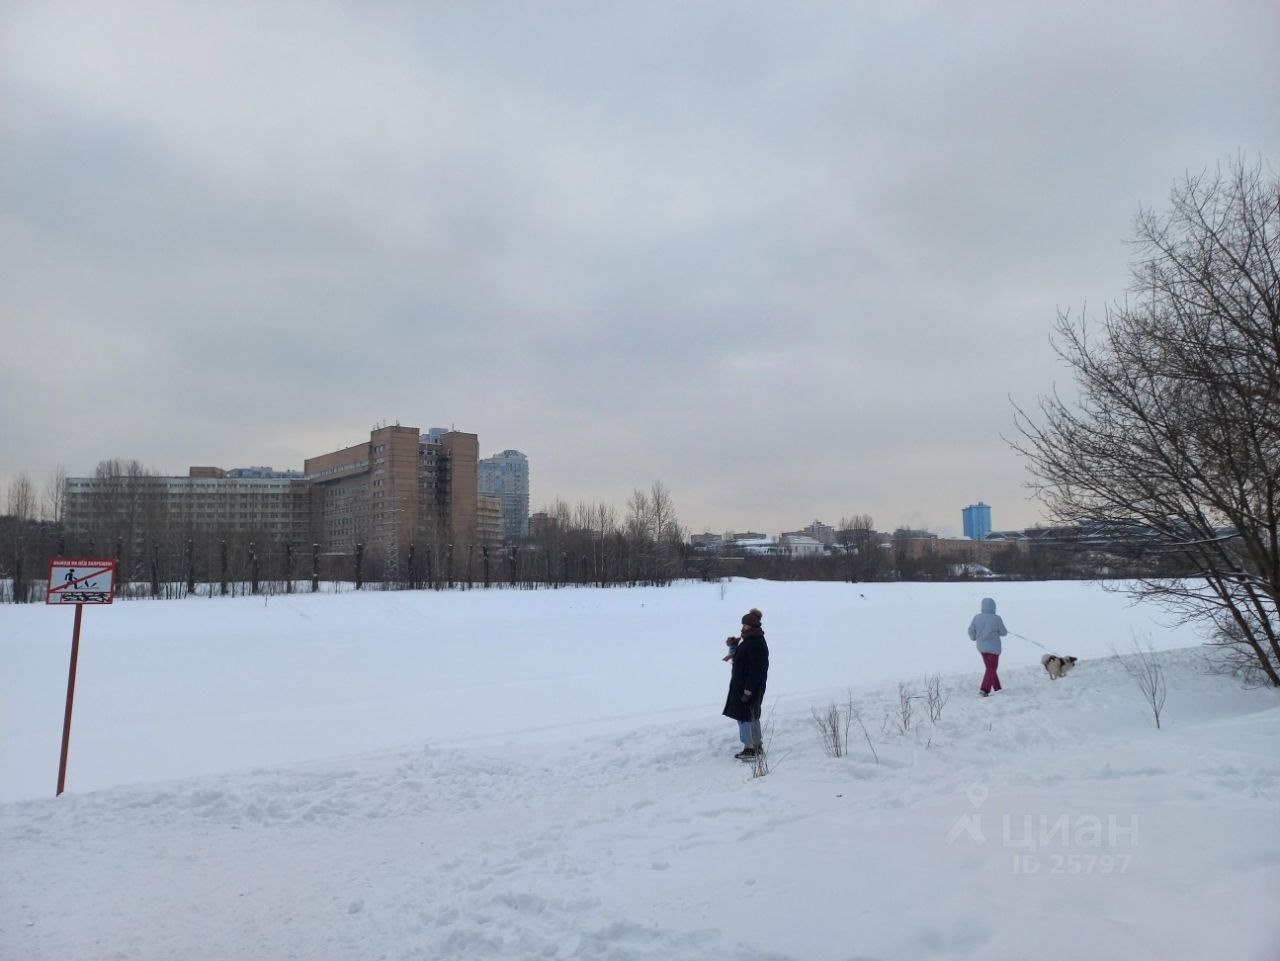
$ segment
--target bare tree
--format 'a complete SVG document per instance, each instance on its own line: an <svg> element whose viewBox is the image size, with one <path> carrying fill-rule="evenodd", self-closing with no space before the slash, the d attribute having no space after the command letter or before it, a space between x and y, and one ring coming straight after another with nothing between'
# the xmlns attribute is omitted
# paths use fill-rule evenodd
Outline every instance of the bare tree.
<svg viewBox="0 0 1280 961"><path fill-rule="evenodd" d="M61 464L47 480L43 493L42 504L43 518L55 524L62 524L64 517L66 498L67 474L66 469Z"/></svg>
<svg viewBox="0 0 1280 961"><path fill-rule="evenodd" d="M873 580L880 575L882 564L882 552L875 532L873 518L865 513L848 517L841 517L835 538L845 552L847 575L851 581Z"/></svg>
<svg viewBox="0 0 1280 961"><path fill-rule="evenodd" d="M629 498L627 504L627 514L625 522L625 533L632 540L639 541L652 539L652 532L650 524L651 513L647 491L635 488Z"/></svg>
<svg viewBox="0 0 1280 961"><path fill-rule="evenodd" d="M635 489L628 500L624 532L633 561L633 578L646 582L668 583L675 574L683 536L669 489L660 480L654 482L648 491Z"/></svg>
<svg viewBox="0 0 1280 961"><path fill-rule="evenodd" d="M21 521L28 521L37 518L38 501L33 483L28 475L24 471L12 479L9 487L7 496L6 513Z"/></svg>
<svg viewBox="0 0 1280 961"><path fill-rule="evenodd" d="M862 717L860 710L852 704L852 700L850 697L849 708L849 714L859 726L863 733L874 760L879 765L878 755L871 740L870 736Z"/></svg>
<svg viewBox="0 0 1280 961"><path fill-rule="evenodd" d="M773 770L774 762L770 759L769 749L773 739L775 724L774 716L776 708L776 702L761 724L761 742L754 755L749 758L750 769L752 778L760 778L768 776Z"/></svg>
<svg viewBox="0 0 1280 961"><path fill-rule="evenodd" d="M650 511L650 526L655 546L655 573L658 580L668 584L676 574L678 566L677 562L682 544L684 532L679 523L671 493L662 481L656 479L650 487L648 500Z"/></svg>
<svg viewBox="0 0 1280 961"><path fill-rule="evenodd" d="M1161 727L1160 721L1166 699L1167 691L1163 669L1149 641L1144 646L1135 635L1132 640L1130 653L1124 656L1113 650L1127 674L1134 680L1152 713L1157 730Z"/></svg>
<svg viewBox="0 0 1280 961"><path fill-rule="evenodd" d="M886 711L883 728L885 732L891 730L904 735L910 732L915 721L915 701L920 698L919 694L903 682L899 682L897 705L892 711Z"/></svg>
<svg viewBox="0 0 1280 961"><path fill-rule="evenodd" d="M27 580L34 571L34 563L31 554L32 528L37 516L37 499L34 486L29 476L24 472L14 477L9 486L6 503L9 525L12 532L8 563L9 573L12 579L12 595L15 602L28 601Z"/></svg>
<svg viewBox="0 0 1280 961"><path fill-rule="evenodd" d="M1160 561L1158 573L1125 587L1139 598L1151 598L1185 619L1209 623L1219 644L1248 655L1272 685L1280 686L1280 316L1280 178L1237 160L1226 171L1186 178L1174 187L1168 212L1140 211L1136 218L1133 300L1106 308L1097 336L1083 318L1059 315L1055 347L1074 374L1080 399L1041 398L1037 418L1017 407L1020 440L1012 445L1029 460L1039 495L1057 520L1111 531L1134 552Z"/></svg>
<svg viewBox="0 0 1280 961"><path fill-rule="evenodd" d="M850 728L853 722L855 713L851 693L843 710L833 699L825 709L812 708L811 713L818 730L825 753L830 757L839 758L848 754L848 740Z"/></svg>
<svg viewBox="0 0 1280 961"><path fill-rule="evenodd" d="M613 507L604 503L593 504L581 500L574 509L571 521L572 536L568 538L565 547L576 560L576 577L582 583L597 583L602 586L607 582L608 574L606 561L609 539L617 530L617 514Z"/></svg>
<svg viewBox="0 0 1280 961"><path fill-rule="evenodd" d="M943 690L940 675L936 673L925 677L925 692L924 697L930 721L935 724L940 720L943 710L950 698L950 692Z"/></svg>

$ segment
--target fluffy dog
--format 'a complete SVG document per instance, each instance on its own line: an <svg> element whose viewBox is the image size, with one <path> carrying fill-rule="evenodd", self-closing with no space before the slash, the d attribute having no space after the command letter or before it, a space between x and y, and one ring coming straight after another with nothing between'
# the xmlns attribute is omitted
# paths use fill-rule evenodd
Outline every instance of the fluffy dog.
<svg viewBox="0 0 1280 961"><path fill-rule="evenodd" d="M1055 654L1046 654L1041 657L1041 662L1051 679L1055 680L1065 675L1077 662L1077 658L1072 656L1062 657Z"/></svg>

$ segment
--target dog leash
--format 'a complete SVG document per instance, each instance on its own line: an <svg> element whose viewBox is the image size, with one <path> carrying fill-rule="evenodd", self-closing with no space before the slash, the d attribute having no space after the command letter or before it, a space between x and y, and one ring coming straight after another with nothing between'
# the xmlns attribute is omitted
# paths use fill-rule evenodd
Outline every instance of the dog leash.
<svg viewBox="0 0 1280 961"><path fill-rule="evenodd" d="M1010 632L1011 636L1019 638L1047 651L1048 649L1043 645L1038 642L1017 633Z"/></svg>

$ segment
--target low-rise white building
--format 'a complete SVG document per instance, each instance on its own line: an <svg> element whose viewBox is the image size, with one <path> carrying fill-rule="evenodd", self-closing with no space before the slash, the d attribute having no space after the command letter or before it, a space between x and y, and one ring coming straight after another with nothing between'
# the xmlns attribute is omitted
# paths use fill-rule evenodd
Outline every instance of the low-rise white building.
<svg viewBox="0 0 1280 961"><path fill-rule="evenodd" d="M815 538L807 535L791 534L783 534L779 544L779 553L785 554L792 557L802 557L821 556L824 552L824 545Z"/></svg>
<svg viewBox="0 0 1280 961"><path fill-rule="evenodd" d="M765 536L758 537L736 538L727 545L728 549L747 555L764 555L775 554L779 552L779 543L776 539Z"/></svg>

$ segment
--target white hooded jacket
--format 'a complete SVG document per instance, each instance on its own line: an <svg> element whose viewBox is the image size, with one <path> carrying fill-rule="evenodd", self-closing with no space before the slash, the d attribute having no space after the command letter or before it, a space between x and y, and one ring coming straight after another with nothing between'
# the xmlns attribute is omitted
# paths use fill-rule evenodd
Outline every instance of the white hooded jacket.
<svg viewBox="0 0 1280 961"><path fill-rule="evenodd" d="M996 612L996 602L991 598L983 598L981 602L981 613L974 616L968 629L969 637L975 641L979 652L1000 654L1002 649L1001 637L1007 635L1008 632L1002 619Z"/></svg>

